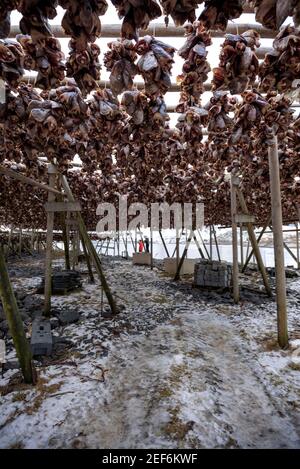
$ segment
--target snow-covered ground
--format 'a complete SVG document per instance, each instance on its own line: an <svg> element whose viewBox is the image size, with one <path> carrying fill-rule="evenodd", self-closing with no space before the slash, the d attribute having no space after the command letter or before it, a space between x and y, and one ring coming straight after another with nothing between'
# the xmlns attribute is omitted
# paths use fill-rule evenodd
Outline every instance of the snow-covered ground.
<svg viewBox="0 0 300 469"><path fill-rule="evenodd" d="M133 266L129 260L103 259L107 276L119 303L126 306L114 321L101 316L101 291L99 285L90 285L85 274L83 290L64 296L54 296L53 308L77 308L80 312L80 319L77 323L54 328L54 335L71 340L71 345L38 364L39 381L35 388L22 384L18 370L7 370L0 381L1 400L0 409L0 447L47 448L251 448L300 448L300 280L289 281L289 310L290 348L284 351L276 347L276 304L259 293L243 292L241 305L234 306L228 293L205 292L192 288L190 278L177 284L156 269ZM39 283L38 273L42 263L41 259L28 259L31 271L21 261L11 266L15 288L31 291ZM13 358L15 352L11 351L8 358Z"/></svg>

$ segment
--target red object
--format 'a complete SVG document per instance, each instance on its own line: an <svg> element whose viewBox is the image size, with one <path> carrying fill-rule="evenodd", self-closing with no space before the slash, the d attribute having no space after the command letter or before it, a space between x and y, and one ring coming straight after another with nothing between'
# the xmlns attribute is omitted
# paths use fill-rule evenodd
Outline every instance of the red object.
<svg viewBox="0 0 300 469"><path fill-rule="evenodd" d="M142 240L140 240L138 244L139 244L139 252L142 252L144 249L144 244Z"/></svg>

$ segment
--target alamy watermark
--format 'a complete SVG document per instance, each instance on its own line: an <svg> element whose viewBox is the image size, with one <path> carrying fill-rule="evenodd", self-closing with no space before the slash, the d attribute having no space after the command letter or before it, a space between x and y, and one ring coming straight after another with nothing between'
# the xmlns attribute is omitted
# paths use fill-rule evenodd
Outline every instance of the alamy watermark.
<svg viewBox="0 0 300 469"><path fill-rule="evenodd" d="M185 230L189 230L202 229L204 225L204 203L174 203L171 205L167 203L152 203L149 205L142 203L133 203L128 206L128 196L120 196L119 201L118 212L114 204L110 203L100 203L97 208L96 214L101 217L97 225L96 230L99 235L105 233L107 237L114 237L117 231L132 231L142 228L150 228L152 232L166 229Z"/></svg>

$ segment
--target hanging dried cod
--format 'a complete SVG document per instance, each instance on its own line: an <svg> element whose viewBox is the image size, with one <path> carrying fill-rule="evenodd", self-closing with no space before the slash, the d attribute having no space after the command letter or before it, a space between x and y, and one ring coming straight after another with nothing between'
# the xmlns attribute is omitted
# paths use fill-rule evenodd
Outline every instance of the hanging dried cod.
<svg viewBox="0 0 300 469"><path fill-rule="evenodd" d="M219 29L220 30L225 31L229 20L235 19L240 17L243 11L243 7L247 0L205 0L205 7L198 20L203 24L206 29L211 30Z"/></svg>
<svg viewBox="0 0 300 469"><path fill-rule="evenodd" d="M155 97L166 93L171 85L171 69L174 62L173 57L176 50L175 48L156 39L152 36L146 36L138 42L136 46L136 51L141 57L137 64L139 70L145 82L145 93L149 96Z"/></svg>
<svg viewBox="0 0 300 469"><path fill-rule="evenodd" d="M8 39L0 40L0 78L8 84L9 86L14 88L24 73L24 52L22 48L18 42Z"/></svg>
<svg viewBox="0 0 300 469"><path fill-rule="evenodd" d="M187 21L193 23L196 19L196 15L195 11L198 7L198 6L204 2L204 0L160 0L163 9L163 13L166 15L165 22L167 26L169 22L168 16L171 16L176 26L181 26Z"/></svg>
<svg viewBox="0 0 300 469"><path fill-rule="evenodd" d="M17 7L19 0L1 0L0 9L0 38L7 38L9 34L10 30L10 21L11 11L17 8Z"/></svg>
<svg viewBox="0 0 300 469"><path fill-rule="evenodd" d="M299 0L253 0L249 1L250 5L254 7L256 15L256 21L257 21L267 28L276 30L279 29L288 17L293 16L296 27L300 25L300 4Z"/></svg>
<svg viewBox="0 0 300 469"><path fill-rule="evenodd" d="M30 35L34 44L37 44L44 41L44 39L52 36L51 28L48 22L48 19L54 19L57 13L56 8L58 4L57 0L20 0L18 3L18 10L23 15L20 24L20 29L23 34Z"/></svg>
<svg viewBox="0 0 300 469"><path fill-rule="evenodd" d="M133 79L138 72L138 68L134 63L137 57L134 42L125 39L121 40L119 40L108 43L109 51L104 54L104 63L108 71L110 71L110 87L114 94L117 95L127 90L131 90L133 85Z"/></svg>
<svg viewBox="0 0 300 469"><path fill-rule="evenodd" d="M122 38L138 40L138 33L139 29L147 29L150 21L161 16L161 10L159 6L155 0L112 0L113 5L116 7L119 17L124 19L122 24L121 33Z"/></svg>
<svg viewBox="0 0 300 469"><path fill-rule="evenodd" d="M254 50L261 45L259 41L260 37L259 35L255 30L250 30L240 35L226 34L220 55L220 62L218 67L213 69L213 89L229 89L232 94L239 94L245 91L249 85L253 85L257 76L259 69L259 62Z"/></svg>
<svg viewBox="0 0 300 469"><path fill-rule="evenodd" d="M35 86L39 88L46 89L58 86L65 76L64 54L62 52L59 40L53 37L45 38L43 42L38 44L33 42L31 36L27 35L18 35L17 39L24 51L24 67L28 70L37 71L38 73L35 82Z"/></svg>
<svg viewBox="0 0 300 469"><path fill-rule="evenodd" d="M263 92L267 92L271 90L276 90L282 93L288 93L295 99L299 99L300 89L299 85L300 75L300 30L295 28L292 26L287 26L280 31L273 43L273 50L268 54L266 54L264 61L260 67L260 75L261 81L260 90Z"/></svg>
<svg viewBox="0 0 300 469"><path fill-rule="evenodd" d="M185 61L182 68L183 74L177 77L177 80L181 88L180 103L177 107L178 112L183 112L185 107L187 106L200 104L200 97L204 91L204 83L208 78L208 74L211 69L207 59L207 47L212 43L210 34L202 28L199 22L194 22L192 26L191 24L185 26L185 34L187 37L185 44L179 49L178 53Z"/></svg>

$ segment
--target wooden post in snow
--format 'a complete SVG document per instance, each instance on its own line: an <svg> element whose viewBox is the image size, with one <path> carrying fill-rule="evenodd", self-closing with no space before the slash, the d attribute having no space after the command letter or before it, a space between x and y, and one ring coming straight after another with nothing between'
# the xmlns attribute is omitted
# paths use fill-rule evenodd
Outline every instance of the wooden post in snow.
<svg viewBox="0 0 300 469"><path fill-rule="evenodd" d="M272 291L270 287L268 277L263 261L259 247L256 238L255 232L252 223L246 223L249 239L251 243L257 264L263 279L264 285L268 296L272 297ZM240 206L242 210L245 215L249 215L249 211L243 194L239 188L237 188L237 193L239 201Z"/></svg>
<svg viewBox="0 0 300 469"><path fill-rule="evenodd" d="M151 264L151 270L153 270L153 232L151 228L150 229L150 248Z"/></svg>
<svg viewBox="0 0 300 469"><path fill-rule="evenodd" d="M243 268L244 261L244 257L243 242L243 227L241 223L240 225L240 250L241 264L241 268Z"/></svg>
<svg viewBox="0 0 300 469"><path fill-rule="evenodd" d="M296 225L296 242L297 258L297 268L299 271L300 266L299 255L299 233L298 222L294 225Z"/></svg>
<svg viewBox="0 0 300 469"><path fill-rule="evenodd" d="M112 314L117 314L118 312L116 304L104 274L102 268L101 262L94 246L88 234L87 230L80 212L76 212L77 216L78 225L80 234L84 241L87 249L93 261L102 286L107 298L109 304L111 309ZM76 202L72 192L67 180L65 176L62 176L61 179L63 188L66 193L67 197L70 202Z"/></svg>
<svg viewBox="0 0 300 469"><path fill-rule="evenodd" d="M239 276L238 253L238 244L237 225L236 221L237 209L237 197L236 193L237 187L235 184L237 178L231 173L231 208L232 230L232 253L233 275L233 298L236 305L239 301Z"/></svg>
<svg viewBox="0 0 300 469"><path fill-rule="evenodd" d="M45 280L44 293L45 297L44 310L44 314L47 318L50 316L51 308L52 272L52 252L54 220L54 212L47 212L47 223L46 246L45 271ZM54 165L50 164L48 167L49 181L49 187L54 189L55 187L56 175L57 171ZM48 202L52 202L55 201L55 194L52 192L48 192Z"/></svg>
<svg viewBox="0 0 300 469"><path fill-rule="evenodd" d="M32 362L30 347L27 341L22 320L18 308L17 303L10 281L6 266L2 248L0 246L0 295L3 306L3 308L14 344L24 379L26 383L35 384L35 374Z"/></svg>
<svg viewBox="0 0 300 469"><path fill-rule="evenodd" d="M282 208L281 201L280 176L277 137L274 136L273 144L269 146L268 151L271 195L272 213L273 238L274 242L275 269L276 277L276 288L277 310L278 332L278 339L279 345L283 348L288 346L287 306L286 305L286 282L285 273L284 248L282 226Z"/></svg>

